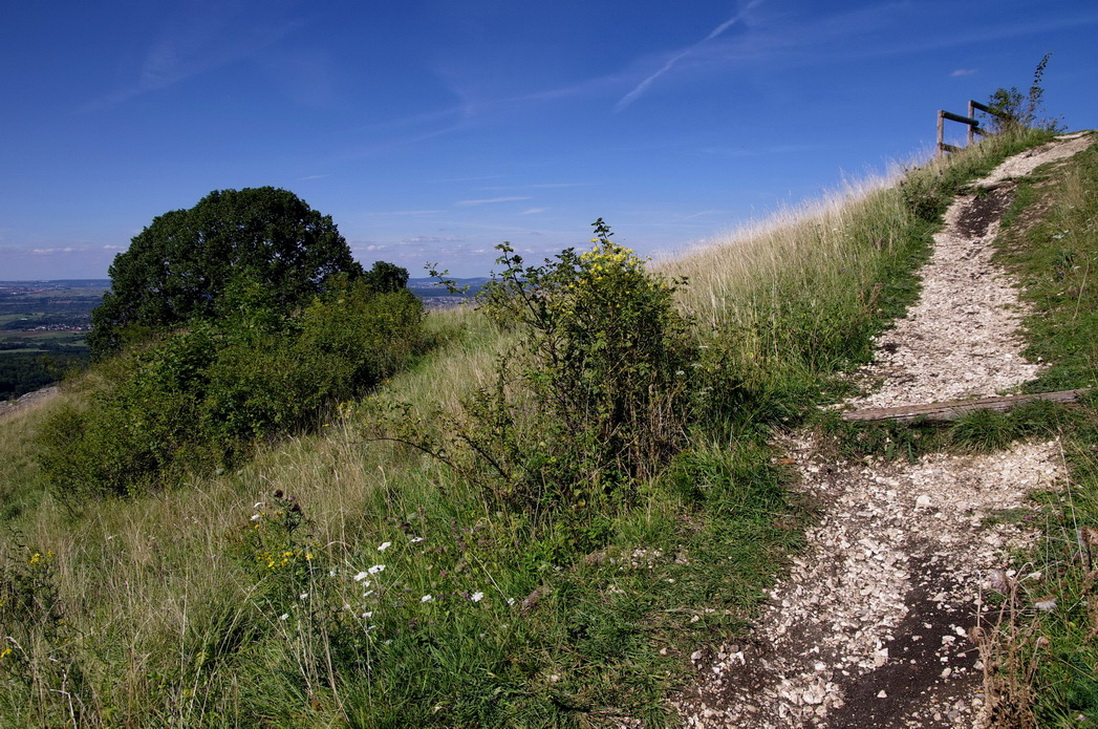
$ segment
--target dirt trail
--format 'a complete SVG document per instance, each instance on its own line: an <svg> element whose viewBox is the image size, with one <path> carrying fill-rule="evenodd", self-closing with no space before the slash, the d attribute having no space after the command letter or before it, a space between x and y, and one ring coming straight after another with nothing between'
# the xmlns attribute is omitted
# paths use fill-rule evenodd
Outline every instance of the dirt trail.
<svg viewBox="0 0 1098 729"><path fill-rule="evenodd" d="M982 673L976 648L969 639L992 569L1010 570L1005 555L1033 538L1027 526L1028 492L1056 487L1064 472L1057 442L1020 444L1007 451L979 456L931 455L914 462L889 463L870 458L855 462L835 461L806 433L789 439L788 450L798 465L801 488L821 505L821 521L806 534L810 546L775 589L751 636L741 642L694 654L700 677L680 706L686 727L789 728L971 727L980 725ZM923 284L920 302L878 340L878 360L855 375L870 393L847 404L858 407L889 406L995 394L1034 378L1041 365L1025 361L1017 330L1024 310L1006 273L991 261L991 245L1014 186L1009 179L1024 176L1043 163L1064 159L1089 146L1090 138L1072 134L1008 160L979 183L985 192L957 199L947 212L930 260L920 272Z"/></svg>

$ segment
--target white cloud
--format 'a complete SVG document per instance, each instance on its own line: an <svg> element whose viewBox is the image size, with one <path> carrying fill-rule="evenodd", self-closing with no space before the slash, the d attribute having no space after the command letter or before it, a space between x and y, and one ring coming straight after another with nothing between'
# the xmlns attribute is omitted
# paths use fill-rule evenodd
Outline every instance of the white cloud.
<svg viewBox="0 0 1098 729"><path fill-rule="evenodd" d="M538 208L530 208L521 212L520 215L529 215L542 213L547 211L549 209L542 207Z"/></svg>
<svg viewBox="0 0 1098 729"><path fill-rule="evenodd" d="M957 69L952 71L950 75L952 77L961 77L977 73L977 69Z"/></svg>

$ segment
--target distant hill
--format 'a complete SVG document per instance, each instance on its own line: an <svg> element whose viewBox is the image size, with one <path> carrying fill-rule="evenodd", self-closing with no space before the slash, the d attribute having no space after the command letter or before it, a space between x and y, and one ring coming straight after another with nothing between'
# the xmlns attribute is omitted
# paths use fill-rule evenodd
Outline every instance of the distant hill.
<svg viewBox="0 0 1098 729"><path fill-rule="evenodd" d="M72 279L67 280L33 281L0 281L0 315L28 311L48 304L51 311L61 306L75 312L86 309L87 313L98 303L103 293L110 288L110 279ZM410 278L407 287L428 305L443 305L447 302L459 301L464 298L453 296L433 278ZM490 279L486 277L453 279L460 286L468 286L467 297L473 297Z"/></svg>
<svg viewBox="0 0 1098 729"><path fill-rule="evenodd" d="M408 281L407 287L428 306L441 307L454 306L471 299L490 279L486 277L472 278L452 279L460 287L468 287L465 296L455 296L449 293L446 288L439 284L437 280L432 278L413 278Z"/></svg>

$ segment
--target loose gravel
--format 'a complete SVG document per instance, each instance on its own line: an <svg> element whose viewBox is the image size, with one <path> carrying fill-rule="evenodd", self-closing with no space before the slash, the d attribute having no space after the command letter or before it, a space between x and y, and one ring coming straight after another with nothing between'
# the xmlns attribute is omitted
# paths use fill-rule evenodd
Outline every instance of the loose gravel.
<svg viewBox="0 0 1098 729"><path fill-rule="evenodd" d="M809 546L774 590L752 633L741 641L693 653L700 678L680 704L684 727L786 728L979 727L983 668L970 632L984 606L982 597L1006 576L1017 579L1006 555L1033 540L1028 522L1035 512L1027 494L1057 488L1065 473L1057 442L1018 444L1006 451L982 455L931 454L913 463L868 458L851 462L832 457L809 435L792 436L785 445L799 472L800 488L820 506L821 518L806 535ZM1073 134L1012 158L978 183L985 192L958 198L947 212L930 260L923 268L921 301L878 340L878 360L854 376L872 391L845 404L863 409L999 394L1034 378L1042 365L1025 361L1018 329L1024 309L1007 274L991 261L991 246L1016 178L1089 146L1091 139Z"/></svg>

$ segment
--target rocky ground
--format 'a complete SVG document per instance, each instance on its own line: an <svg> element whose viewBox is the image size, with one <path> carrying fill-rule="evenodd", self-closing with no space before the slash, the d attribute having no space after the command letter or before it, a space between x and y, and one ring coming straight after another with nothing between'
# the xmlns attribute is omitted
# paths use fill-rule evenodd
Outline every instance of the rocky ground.
<svg viewBox="0 0 1098 729"><path fill-rule="evenodd" d="M832 457L809 433L789 438L788 450L800 474L800 487L820 505L821 519L806 535L809 545L774 591L752 634L739 643L698 650L693 656L700 678L680 706L686 727L787 728L979 727L982 722L982 667L972 633L984 610L983 596L1009 579L1039 579L1007 563L1007 554L1029 541L1027 493L1055 488L1065 472L1057 442L1021 444L996 454L965 456L936 454L912 463L867 459L851 462ZM1090 138L1072 134L1008 160L979 183L983 193L959 198L948 211L931 258L920 273L923 285L920 302L878 341L878 360L855 376L869 393L845 405L859 408L925 403L1000 393L1035 377L1041 364L1026 362L1017 330L1024 311L1008 275L991 261L991 245L1017 179L1043 164L1070 156L1090 145Z"/></svg>
<svg viewBox="0 0 1098 729"><path fill-rule="evenodd" d="M58 394L60 390L58 386L52 386L28 393L14 400L10 400L0 401L0 420L6 416L36 403L42 402L51 398Z"/></svg>

